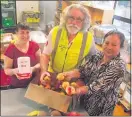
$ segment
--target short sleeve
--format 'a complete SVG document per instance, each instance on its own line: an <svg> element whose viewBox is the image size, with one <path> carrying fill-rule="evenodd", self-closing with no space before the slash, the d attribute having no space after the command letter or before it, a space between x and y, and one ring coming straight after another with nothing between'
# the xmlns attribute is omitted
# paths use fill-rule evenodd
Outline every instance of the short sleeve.
<svg viewBox="0 0 132 117"><path fill-rule="evenodd" d="M4 53L4 55L12 59L13 59L13 54L15 47L13 44L10 44L7 48Z"/></svg>
<svg viewBox="0 0 132 117"><path fill-rule="evenodd" d="M43 53L47 55L50 55L51 54L53 49L52 46L52 35L53 29L52 29L47 37L48 41L44 48Z"/></svg>
<svg viewBox="0 0 132 117"><path fill-rule="evenodd" d="M34 52L36 52L40 49L39 44L33 41L30 42L31 45L29 46L32 48L32 52L34 49Z"/></svg>
<svg viewBox="0 0 132 117"><path fill-rule="evenodd" d="M94 37L93 36L91 47L89 52L89 56L93 55L97 53L97 49L96 49Z"/></svg>

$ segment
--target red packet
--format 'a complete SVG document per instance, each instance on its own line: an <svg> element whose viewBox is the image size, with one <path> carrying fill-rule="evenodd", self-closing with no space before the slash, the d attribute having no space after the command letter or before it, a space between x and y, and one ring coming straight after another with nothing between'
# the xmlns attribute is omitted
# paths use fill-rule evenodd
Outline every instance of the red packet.
<svg viewBox="0 0 132 117"><path fill-rule="evenodd" d="M26 73L22 74L18 73L17 74L19 77L19 79L27 79L31 78L31 73Z"/></svg>

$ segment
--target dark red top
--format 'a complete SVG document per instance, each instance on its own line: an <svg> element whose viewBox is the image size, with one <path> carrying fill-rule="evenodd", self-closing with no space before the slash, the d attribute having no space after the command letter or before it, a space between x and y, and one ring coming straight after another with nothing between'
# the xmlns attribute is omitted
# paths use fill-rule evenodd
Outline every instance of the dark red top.
<svg viewBox="0 0 132 117"><path fill-rule="evenodd" d="M31 67L37 64L38 63L36 55L35 55L38 50L39 50L39 46L36 42L30 41L29 43L29 47L27 52L26 53L22 52L19 50L18 50L14 44L10 44L6 50L4 54L6 56L12 59L13 59L13 67L11 68L15 68L19 67L17 65L17 58L19 57L26 56L30 57L30 59ZM15 75L13 75L11 79L11 85L17 87L23 87L27 86L29 82L30 82L32 78L31 79L27 79L21 80L17 79Z"/></svg>

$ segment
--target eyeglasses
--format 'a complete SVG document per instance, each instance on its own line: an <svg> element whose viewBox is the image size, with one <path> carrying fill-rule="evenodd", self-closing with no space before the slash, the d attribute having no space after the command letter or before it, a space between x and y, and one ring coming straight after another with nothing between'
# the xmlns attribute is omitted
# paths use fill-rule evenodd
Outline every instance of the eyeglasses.
<svg viewBox="0 0 132 117"><path fill-rule="evenodd" d="M71 22L74 22L72 21L76 20L76 23L80 24L81 23L85 20L84 19L78 18L72 17L74 16L68 16L68 20Z"/></svg>

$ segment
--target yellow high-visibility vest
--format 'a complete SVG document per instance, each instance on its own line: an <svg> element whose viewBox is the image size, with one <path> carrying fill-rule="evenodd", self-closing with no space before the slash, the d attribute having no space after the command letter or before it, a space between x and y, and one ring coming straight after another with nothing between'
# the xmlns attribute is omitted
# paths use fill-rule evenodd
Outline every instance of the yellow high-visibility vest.
<svg viewBox="0 0 132 117"><path fill-rule="evenodd" d="M75 38L74 38L72 43L69 43L68 38L67 32L65 28L60 28L57 26L55 27L54 28L52 34L52 45L53 51L50 58L50 61L48 69L49 72L56 72L58 73L72 70L73 69L78 67L78 65L80 65L82 61L89 53L91 47L93 36L90 32L86 32L85 34L81 32L78 32L78 33Z"/></svg>

